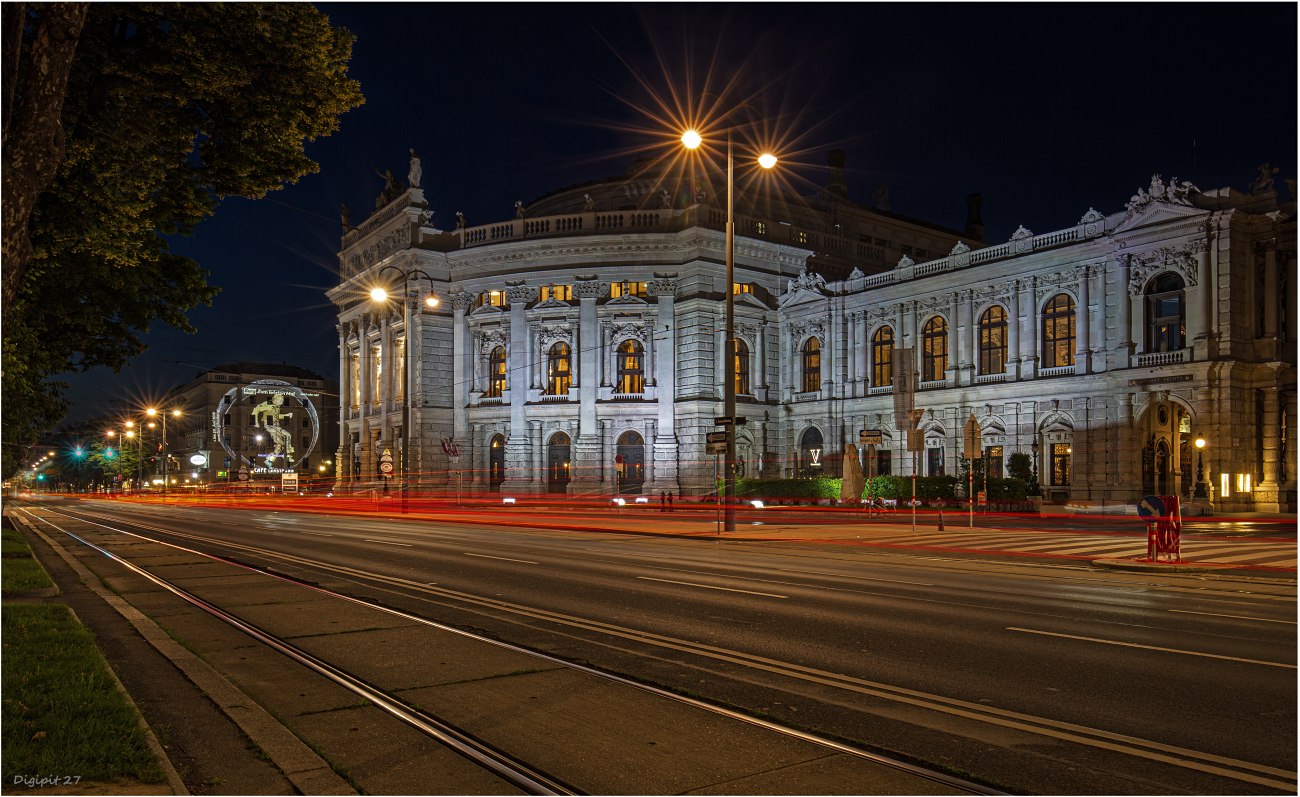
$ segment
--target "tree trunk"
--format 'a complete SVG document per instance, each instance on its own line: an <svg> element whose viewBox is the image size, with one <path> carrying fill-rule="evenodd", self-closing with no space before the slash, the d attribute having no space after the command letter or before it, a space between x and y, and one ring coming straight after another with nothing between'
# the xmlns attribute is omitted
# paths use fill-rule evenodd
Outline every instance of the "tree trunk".
<svg viewBox="0 0 1300 797"><path fill-rule="evenodd" d="M0 212L2 216L2 240L0 246L3 274L0 312L6 322L31 256L28 222L37 199L53 180L64 157L64 139L60 120L70 68L87 12L88 3L49 3L41 8L36 34L27 53L28 66L24 85L18 87L16 69L20 55L11 52L13 31L21 29L26 14L21 7L13 11L6 7L4 17L4 89L7 114L4 127L2 189L0 193Z"/></svg>

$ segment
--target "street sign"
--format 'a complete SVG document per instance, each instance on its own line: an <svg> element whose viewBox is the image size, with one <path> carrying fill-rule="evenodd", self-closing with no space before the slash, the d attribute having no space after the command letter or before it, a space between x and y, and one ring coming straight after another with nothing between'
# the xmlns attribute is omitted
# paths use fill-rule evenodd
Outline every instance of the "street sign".
<svg viewBox="0 0 1300 797"><path fill-rule="evenodd" d="M982 437L980 425L972 413L969 418L964 428L963 435L963 456L968 459L972 459L980 455Z"/></svg>
<svg viewBox="0 0 1300 797"><path fill-rule="evenodd" d="M706 443L706 454L713 455L725 454L726 452L727 445L725 441L721 442L710 442Z"/></svg>
<svg viewBox="0 0 1300 797"><path fill-rule="evenodd" d="M1148 518L1161 518L1165 517L1167 513L1167 509L1163 500L1157 496L1146 496L1139 501L1137 506L1138 514L1143 517Z"/></svg>
<svg viewBox="0 0 1300 797"><path fill-rule="evenodd" d="M908 451L913 452L920 452L925 450L925 432L921 429L906 429L908 447Z"/></svg>
<svg viewBox="0 0 1300 797"><path fill-rule="evenodd" d="M379 471L386 476L391 475L394 469L393 462L393 458L389 450L385 449L379 459Z"/></svg>
<svg viewBox="0 0 1300 797"><path fill-rule="evenodd" d="M744 416L727 416L715 418L715 425L735 425L739 426L747 424L747 418Z"/></svg>
<svg viewBox="0 0 1300 797"><path fill-rule="evenodd" d="M725 444L728 438L728 434L725 430L721 432L706 433L706 443L723 443Z"/></svg>
<svg viewBox="0 0 1300 797"><path fill-rule="evenodd" d="M859 445L883 445L883 435L881 430L860 430L859 435Z"/></svg>
<svg viewBox="0 0 1300 797"><path fill-rule="evenodd" d="M191 456L189 460L191 464L198 466L204 466L207 462L207 458L203 453L198 453Z"/></svg>
<svg viewBox="0 0 1300 797"><path fill-rule="evenodd" d="M247 467L241 466L238 472L238 476L239 480L244 481L248 481L249 477L249 473Z"/></svg>
<svg viewBox="0 0 1300 797"><path fill-rule="evenodd" d="M614 459L615 463L618 464L622 464L623 462L623 457L621 454L617 454Z"/></svg>
<svg viewBox="0 0 1300 797"><path fill-rule="evenodd" d="M298 473L295 471L281 473L282 481L282 492L296 492L298 488Z"/></svg>
<svg viewBox="0 0 1300 797"><path fill-rule="evenodd" d="M979 491L977 494L977 500L978 504L983 505L987 505L987 493L984 491Z"/></svg>

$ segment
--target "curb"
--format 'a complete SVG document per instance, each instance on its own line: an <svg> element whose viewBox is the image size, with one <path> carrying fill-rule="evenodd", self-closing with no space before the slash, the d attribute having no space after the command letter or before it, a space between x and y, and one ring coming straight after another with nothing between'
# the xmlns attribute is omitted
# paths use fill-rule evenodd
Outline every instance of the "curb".
<svg viewBox="0 0 1300 797"><path fill-rule="evenodd" d="M45 542L72 568L88 587L117 611L156 649L170 661L232 721L260 747L301 794L354 795L358 793L297 736L202 659L184 648L150 619L100 583L99 579L58 543L42 532L28 518L13 515ZM174 773L169 760L164 756L165 767Z"/></svg>
<svg viewBox="0 0 1300 797"><path fill-rule="evenodd" d="M1200 563L1190 564L1140 562L1135 560L1107 559L1097 559L1091 561L1092 566L1110 569L1140 572L1193 573L1202 573L1238 569L1237 565Z"/></svg>

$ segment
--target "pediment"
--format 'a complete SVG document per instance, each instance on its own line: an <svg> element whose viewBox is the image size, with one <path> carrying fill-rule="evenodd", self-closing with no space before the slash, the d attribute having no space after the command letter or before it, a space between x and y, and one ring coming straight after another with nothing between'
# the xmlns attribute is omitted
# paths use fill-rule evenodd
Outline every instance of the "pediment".
<svg viewBox="0 0 1300 797"><path fill-rule="evenodd" d="M770 309L767 305L750 293L741 293L734 296L733 302L738 305L744 305L764 310Z"/></svg>
<svg viewBox="0 0 1300 797"><path fill-rule="evenodd" d="M828 298L820 293L812 290L801 288L796 289L782 296L778 302L778 308L785 308L813 301L821 301Z"/></svg>
<svg viewBox="0 0 1300 797"><path fill-rule="evenodd" d="M501 314L503 311L498 307L489 304L485 304L470 313L471 316L480 316L496 314Z"/></svg>
<svg viewBox="0 0 1300 797"><path fill-rule="evenodd" d="M649 303L639 297L629 294L625 294L607 301L605 305L648 305Z"/></svg>
<svg viewBox="0 0 1300 797"><path fill-rule="evenodd" d="M532 309L548 309L552 308L561 309L570 309L570 305L566 302L552 298L548 298L547 300L539 302L533 305Z"/></svg>
<svg viewBox="0 0 1300 797"><path fill-rule="evenodd" d="M1144 208L1135 212L1131 211L1129 215L1113 232L1118 233L1141 227L1149 226L1166 222L1203 214L1204 212L1194 207L1157 202L1148 205Z"/></svg>

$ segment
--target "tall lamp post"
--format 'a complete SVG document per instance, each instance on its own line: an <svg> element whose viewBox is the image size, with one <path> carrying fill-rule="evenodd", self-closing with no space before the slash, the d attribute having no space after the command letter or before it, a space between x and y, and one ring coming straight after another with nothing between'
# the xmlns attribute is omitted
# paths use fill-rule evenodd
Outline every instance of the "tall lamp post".
<svg viewBox="0 0 1300 797"><path fill-rule="evenodd" d="M1204 477L1203 454L1203 450L1207 443L1204 437L1197 437L1194 442L1197 450L1197 477L1194 494L1194 498L1205 499L1209 498L1207 487Z"/></svg>
<svg viewBox="0 0 1300 797"><path fill-rule="evenodd" d="M162 423L162 455L163 461L162 465L163 485L163 494L165 499L168 487L167 474L168 457L167 446L166 421L168 413L165 411L160 413L154 408L148 408L145 413L150 416L160 416ZM172 416L179 416L182 414L180 410L171 410Z"/></svg>
<svg viewBox="0 0 1300 797"><path fill-rule="evenodd" d="M411 303L409 299L409 284L412 278L425 279L431 283L430 291L424 298L424 304L431 308L437 307L439 300L432 290L433 277L418 269L404 271L396 266L387 266L379 270L377 276L381 281L385 272L392 270L402 275L402 296L404 333L406 337L402 375L402 419L403 441L400 452L402 511L406 513L410 477L408 451L412 436L410 426L410 408L412 401L410 386L413 381L410 377L413 359L411 355L413 337L411 321ZM387 290L382 287L374 287L370 293L371 299L377 303L384 303L389 297Z"/></svg>
<svg viewBox="0 0 1300 797"><path fill-rule="evenodd" d="M727 111L727 211L726 234L725 336L724 353L727 373L724 379L724 415L727 419L726 466L724 474L724 532L735 532L735 497L736 493L735 462L736 455L735 426L736 401L734 309L734 163L732 134L735 126L730 116L740 108L756 109L743 103ZM685 147L692 150L698 148L704 140L693 128L682 135L681 140ZM763 169L771 169L777 162L777 158L769 153L763 153L756 160Z"/></svg>
<svg viewBox="0 0 1300 797"><path fill-rule="evenodd" d="M1036 494L1040 493L1040 483L1038 459L1040 448L1039 444L1036 439L1031 445L1031 451L1033 455L1033 486Z"/></svg>

